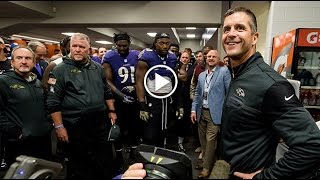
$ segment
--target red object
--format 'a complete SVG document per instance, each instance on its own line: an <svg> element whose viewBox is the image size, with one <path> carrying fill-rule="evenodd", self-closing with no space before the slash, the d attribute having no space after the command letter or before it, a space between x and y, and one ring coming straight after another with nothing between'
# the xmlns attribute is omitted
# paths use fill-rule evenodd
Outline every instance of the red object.
<svg viewBox="0 0 320 180"><path fill-rule="evenodd" d="M297 43L298 46L317 47L320 47L320 29L315 29L309 28L307 29L299 29L299 31Z"/></svg>
<svg viewBox="0 0 320 180"><path fill-rule="evenodd" d="M199 64L195 67L194 74L194 82L197 82L198 80L198 78L199 74L205 70L205 65L201 64Z"/></svg>

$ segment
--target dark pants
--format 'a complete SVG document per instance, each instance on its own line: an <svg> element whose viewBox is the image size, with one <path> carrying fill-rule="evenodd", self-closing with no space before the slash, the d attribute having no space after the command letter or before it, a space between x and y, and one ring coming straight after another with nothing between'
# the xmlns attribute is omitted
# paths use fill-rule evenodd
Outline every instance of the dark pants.
<svg viewBox="0 0 320 180"><path fill-rule="evenodd" d="M192 103L188 96L183 98L187 98L189 98L186 100L184 99L183 104L184 111L184 115L183 115L182 119L176 121L176 129L175 127L178 136L181 137L186 137L186 136L191 134L192 128L190 117L191 113L191 103Z"/></svg>
<svg viewBox="0 0 320 180"><path fill-rule="evenodd" d="M139 105L137 104L127 104L123 103L119 98L119 100L117 99L115 106L117 113L117 124L120 128L121 132L121 136L119 142L122 144L126 144L130 146L135 145L137 145L142 135L142 131L141 122L139 118Z"/></svg>
<svg viewBox="0 0 320 180"><path fill-rule="evenodd" d="M174 114L174 110L172 105L172 101L170 97L162 99L158 99L151 97L147 96L147 102L148 106L150 109L150 117L144 127L144 137L143 139L145 144L152 145L160 147L163 147L164 143L164 139L166 136L167 131L166 133L167 128L171 122L169 121L174 121L173 114Z"/></svg>
<svg viewBox="0 0 320 180"><path fill-rule="evenodd" d="M0 161L5 158L5 148L7 140L7 137L6 139L4 135L1 131L0 134L0 158L1 156Z"/></svg>
<svg viewBox="0 0 320 180"><path fill-rule="evenodd" d="M30 156L47 160L52 161L51 144L51 131L46 134L47 135L40 136L34 137L36 136L30 137L23 137L19 139L8 137L5 151L6 153L5 158L8 165L10 167L12 163L16 162L16 157L23 155Z"/></svg>
<svg viewBox="0 0 320 180"><path fill-rule="evenodd" d="M80 120L74 124L69 123L66 121L63 122L67 130L69 138L69 143L65 144L65 148L66 154L68 158L67 167L67 179L111 179L113 170L112 167L112 150L111 143L107 142L107 136L111 125L110 120L107 120L107 114L106 110L101 112L94 112L86 114L82 114Z"/></svg>

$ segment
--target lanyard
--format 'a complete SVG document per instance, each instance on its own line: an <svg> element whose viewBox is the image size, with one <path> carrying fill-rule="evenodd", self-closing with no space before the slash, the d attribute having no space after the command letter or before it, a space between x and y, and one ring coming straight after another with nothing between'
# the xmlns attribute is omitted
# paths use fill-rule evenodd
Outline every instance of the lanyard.
<svg viewBox="0 0 320 180"><path fill-rule="evenodd" d="M205 81L205 85L208 90L208 88L213 78L213 74L214 76L213 72L214 73L213 71L210 79L208 83L208 77L207 79L208 74L206 74Z"/></svg>

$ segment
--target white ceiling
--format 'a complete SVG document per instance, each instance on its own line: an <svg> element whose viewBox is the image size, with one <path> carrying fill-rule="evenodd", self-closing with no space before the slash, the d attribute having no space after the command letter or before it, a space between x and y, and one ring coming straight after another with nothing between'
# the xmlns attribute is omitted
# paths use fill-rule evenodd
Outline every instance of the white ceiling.
<svg viewBox="0 0 320 180"><path fill-rule="evenodd" d="M5 28L0 31L2 36L10 38L12 34L27 36L38 38L51 40L59 42L61 40L66 36L60 33L65 32L81 32L86 34L90 37L91 41L91 45L94 47L104 46L108 48L112 48L112 45L105 45L96 43L95 41L100 40L105 40L113 42L112 35L110 36L105 35L105 33L100 33L106 28L107 30L110 29L117 32L126 32L133 38L142 43L141 45L132 44L131 48L145 47L149 47L153 42L154 38L147 35L148 32L164 32L169 34L173 43L179 43L180 40L184 40L188 39L186 34L195 34L195 39L200 41L204 32L205 32L205 27L199 27L195 30L188 30L181 26L177 27L137 27L133 28L121 27L107 27L99 25L98 27L91 23L89 27L87 24L75 24L77 25L70 24L62 26L61 24L53 25L55 24L50 24L50 26L46 26L42 24L38 23L32 24L19 26L18 24L7 29ZM48 18L48 16L28 8L14 4L9 1L2 1L0 4L0 18L34 18L39 17ZM176 32L176 36L172 29L175 28ZM99 28L100 32L96 30L94 30Z"/></svg>
<svg viewBox="0 0 320 180"><path fill-rule="evenodd" d="M187 25L197 27L196 30L186 30L184 26L188 24L179 23L173 26L164 24L163 26L148 24L148 27L141 26L137 27L128 27L128 24L124 24L110 27L110 25L102 23L98 24L90 23L83 23L53 24L38 23L40 22L35 20L35 23L19 23L8 26L2 26L0 22L0 35L9 38L12 34L16 34L38 38L51 40L59 42L61 40L66 36L60 33L65 32L81 32L86 34L90 37L92 46L95 47L104 46L108 48L112 48L112 45L104 45L96 43L94 41L103 40L113 42L113 32L127 32L137 43L132 43L131 48L147 47L152 45L154 38L148 36L147 32L164 32L169 34L173 43L179 43L179 40L182 41L187 39L186 35L189 33L195 33L195 40L202 40L202 35L206 32L206 28L217 28L220 24L201 24ZM20 1L0 1L0 18L6 19L10 18L13 21L19 19L20 21L24 19L48 19L52 18L52 16L33 9L31 7L20 5L26 2ZM36 5L45 5L50 8L50 3L54 3L56 1L38 1ZM246 1L242 1L246 5L257 6L261 5L261 2L257 1L253 3ZM240 1L228 1L238 5L241 5ZM261 1L265 3L269 1ZM176 33L171 29L175 29ZM206 27L211 26L213 27Z"/></svg>

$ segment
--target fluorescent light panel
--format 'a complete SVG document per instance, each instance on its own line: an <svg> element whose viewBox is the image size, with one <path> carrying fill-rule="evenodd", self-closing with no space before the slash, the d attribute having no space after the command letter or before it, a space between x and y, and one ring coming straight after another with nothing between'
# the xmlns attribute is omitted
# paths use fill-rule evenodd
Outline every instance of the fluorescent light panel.
<svg viewBox="0 0 320 180"><path fill-rule="evenodd" d="M34 40L39 41L52 43L59 44L59 42L57 41L45 39L37 38L26 36L14 34L13 33L12 37L17 37L22 38L28 40Z"/></svg>
<svg viewBox="0 0 320 180"><path fill-rule="evenodd" d="M202 38L205 39L210 39L212 36L212 34L206 34L206 33L202 35Z"/></svg>
<svg viewBox="0 0 320 180"><path fill-rule="evenodd" d="M73 32L65 32L61 33L61 34L69 36L71 36L75 33Z"/></svg>
<svg viewBox="0 0 320 180"><path fill-rule="evenodd" d="M213 33L218 29L216 28L206 28L207 33L211 32Z"/></svg>
<svg viewBox="0 0 320 180"><path fill-rule="evenodd" d="M197 28L195 27L186 27L186 29L191 30L195 30Z"/></svg>
<svg viewBox="0 0 320 180"><path fill-rule="evenodd" d="M195 34L187 34L187 38L195 38Z"/></svg>
<svg viewBox="0 0 320 180"><path fill-rule="evenodd" d="M103 41L95 41L96 43L105 44L114 44L112 43L111 42L102 40Z"/></svg>
<svg viewBox="0 0 320 180"><path fill-rule="evenodd" d="M155 37L157 33L146 33L151 37Z"/></svg>

